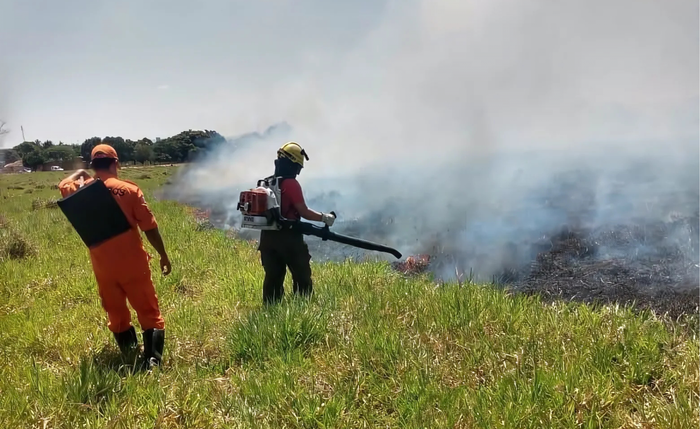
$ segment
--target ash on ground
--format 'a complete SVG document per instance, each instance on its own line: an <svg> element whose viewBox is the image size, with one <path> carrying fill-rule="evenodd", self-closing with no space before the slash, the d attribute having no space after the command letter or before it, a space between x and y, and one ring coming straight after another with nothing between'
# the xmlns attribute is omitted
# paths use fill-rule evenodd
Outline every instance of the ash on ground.
<svg viewBox="0 0 700 429"><path fill-rule="evenodd" d="M688 313L697 313L699 303L698 218L694 217L640 226L627 226L623 225L593 230L566 230L542 240L538 245L540 250L531 264L516 270L505 270L498 280L526 293L538 293L547 298L556 299L560 298L577 300L589 303L618 303L622 305L631 304L675 317Z"/></svg>
<svg viewBox="0 0 700 429"><path fill-rule="evenodd" d="M609 304L632 305L638 309L646 309L675 318L684 314L698 313L700 305L699 218L696 214L664 222L660 221L629 225L613 225L591 228L577 227L561 227L552 233L526 243L506 243L499 252L488 251L489 255L497 255L497 268L490 272L492 283L526 294L538 294L546 300L564 299L594 304ZM471 276L479 266L478 250L465 254L463 250L455 253L433 245L428 270L440 277ZM397 263L394 267L401 268L403 264Z"/></svg>

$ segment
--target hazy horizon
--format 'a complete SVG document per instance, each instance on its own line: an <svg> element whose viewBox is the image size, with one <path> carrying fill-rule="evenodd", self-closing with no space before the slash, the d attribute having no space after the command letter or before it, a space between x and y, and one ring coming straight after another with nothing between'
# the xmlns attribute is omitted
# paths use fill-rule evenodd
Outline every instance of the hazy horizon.
<svg viewBox="0 0 700 429"><path fill-rule="evenodd" d="M467 131L481 138L523 146L540 139L554 142L593 139L694 137L698 130L698 4L691 0L587 2L446 1L396 0L341 2L271 0L260 2L212 0L194 6L181 0L144 3L130 0L117 3L71 0L65 2L6 0L0 2L2 55L0 59L0 117L11 131L0 144L7 148L22 142L20 127L24 126L27 140L79 143L93 136L119 136L132 139L166 137L187 129L212 129L227 137L261 130L282 120L337 145L344 138L374 147L380 132L383 139L423 140L439 127L441 135L458 138ZM327 146L312 139L306 144Z"/></svg>
<svg viewBox="0 0 700 429"><path fill-rule="evenodd" d="M120 136L131 139L167 137L188 129L211 129L228 136L263 130L272 124L289 119L288 101L284 100L295 81L339 68L341 56L365 37L383 18L385 1L327 2L318 0L253 2L214 0L195 5L180 0L143 3L131 0L116 3L72 0L63 2L4 0L0 2L0 15L4 18L0 32L3 54L0 60L0 117L11 131L0 143L0 147L11 147L22 142L21 125L28 141L49 140L70 144L79 143L93 136Z"/></svg>

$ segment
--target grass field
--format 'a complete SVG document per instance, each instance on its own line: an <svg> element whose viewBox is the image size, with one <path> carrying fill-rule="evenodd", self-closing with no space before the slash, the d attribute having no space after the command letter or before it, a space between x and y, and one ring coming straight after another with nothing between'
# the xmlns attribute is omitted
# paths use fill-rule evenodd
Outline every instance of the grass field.
<svg viewBox="0 0 700 429"><path fill-rule="evenodd" d="M697 316L675 322L617 307L593 308L578 304L543 304L533 297L515 296L482 285L437 285L427 277L404 278L385 264L313 264L316 296L306 302L290 298L268 310L261 306L262 270L254 244L228 238L224 232L200 227L188 208L166 201L154 201L153 194L173 170L159 167L122 170L122 176L140 183L159 222L175 271L168 277L157 275L157 260L151 264L166 325L165 366L150 373L133 371L129 362L123 362L107 327L86 249L53 201L61 195L54 186L67 172L0 175L0 428L154 428L263 427L552 428L685 428L698 427L700 345L697 335Z"/></svg>

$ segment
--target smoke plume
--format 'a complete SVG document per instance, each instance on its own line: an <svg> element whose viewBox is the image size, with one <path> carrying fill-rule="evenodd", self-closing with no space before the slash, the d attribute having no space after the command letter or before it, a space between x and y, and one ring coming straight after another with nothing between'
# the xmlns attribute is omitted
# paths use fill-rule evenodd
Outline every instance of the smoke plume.
<svg viewBox="0 0 700 429"><path fill-rule="evenodd" d="M258 134L228 139L229 143L180 175L168 195L212 209L227 227L237 227L236 204L239 192L255 186L257 180L272 173L276 149L287 140L298 141L311 157L299 178L310 208L338 212L337 232L383 242L406 254L429 253L445 257L433 270L445 279L454 275L456 266L486 279L503 272L504 267L529 265L536 257L533 246L563 229L584 229L594 235L616 226L665 224L679 218L696 219L699 201L698 102L698 2L690 0L541 1L493 0L404 0L388 2L380 25L361 35L353 49L340 53L310 52L314 60L307 69L284 70L265 95L285 123ZM672 229L655 242L644 236L616 246L598 243L595 258L635 257L640 260L672 245L697 270L697 223L688 228ZM309 239L315 259L367 255L354 249Z"/></svg>

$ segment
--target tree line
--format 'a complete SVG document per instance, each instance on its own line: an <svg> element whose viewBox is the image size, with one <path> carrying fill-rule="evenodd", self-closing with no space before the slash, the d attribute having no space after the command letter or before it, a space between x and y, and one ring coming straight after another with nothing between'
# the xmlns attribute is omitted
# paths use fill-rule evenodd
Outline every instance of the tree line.
<svg viewBox="0 0 700 429"><path fill-rule="evenodd" d="M215 131L207 130L188 130L171 137L154 141L147 138L133 140L110 136L102 138L94 137L87 139L81 144L65 144L61 142L55 144L49 140L42 142L40 140L23 142L4 153L5 163L11 163L21 159L25 167L35 169L44 163L70 161L80 157L86 162L90 161L91 152L96 144L105 143L114 147L122 164L137 163L180 163L193 161L210 149L225 142L225 138Z"/></svg>

